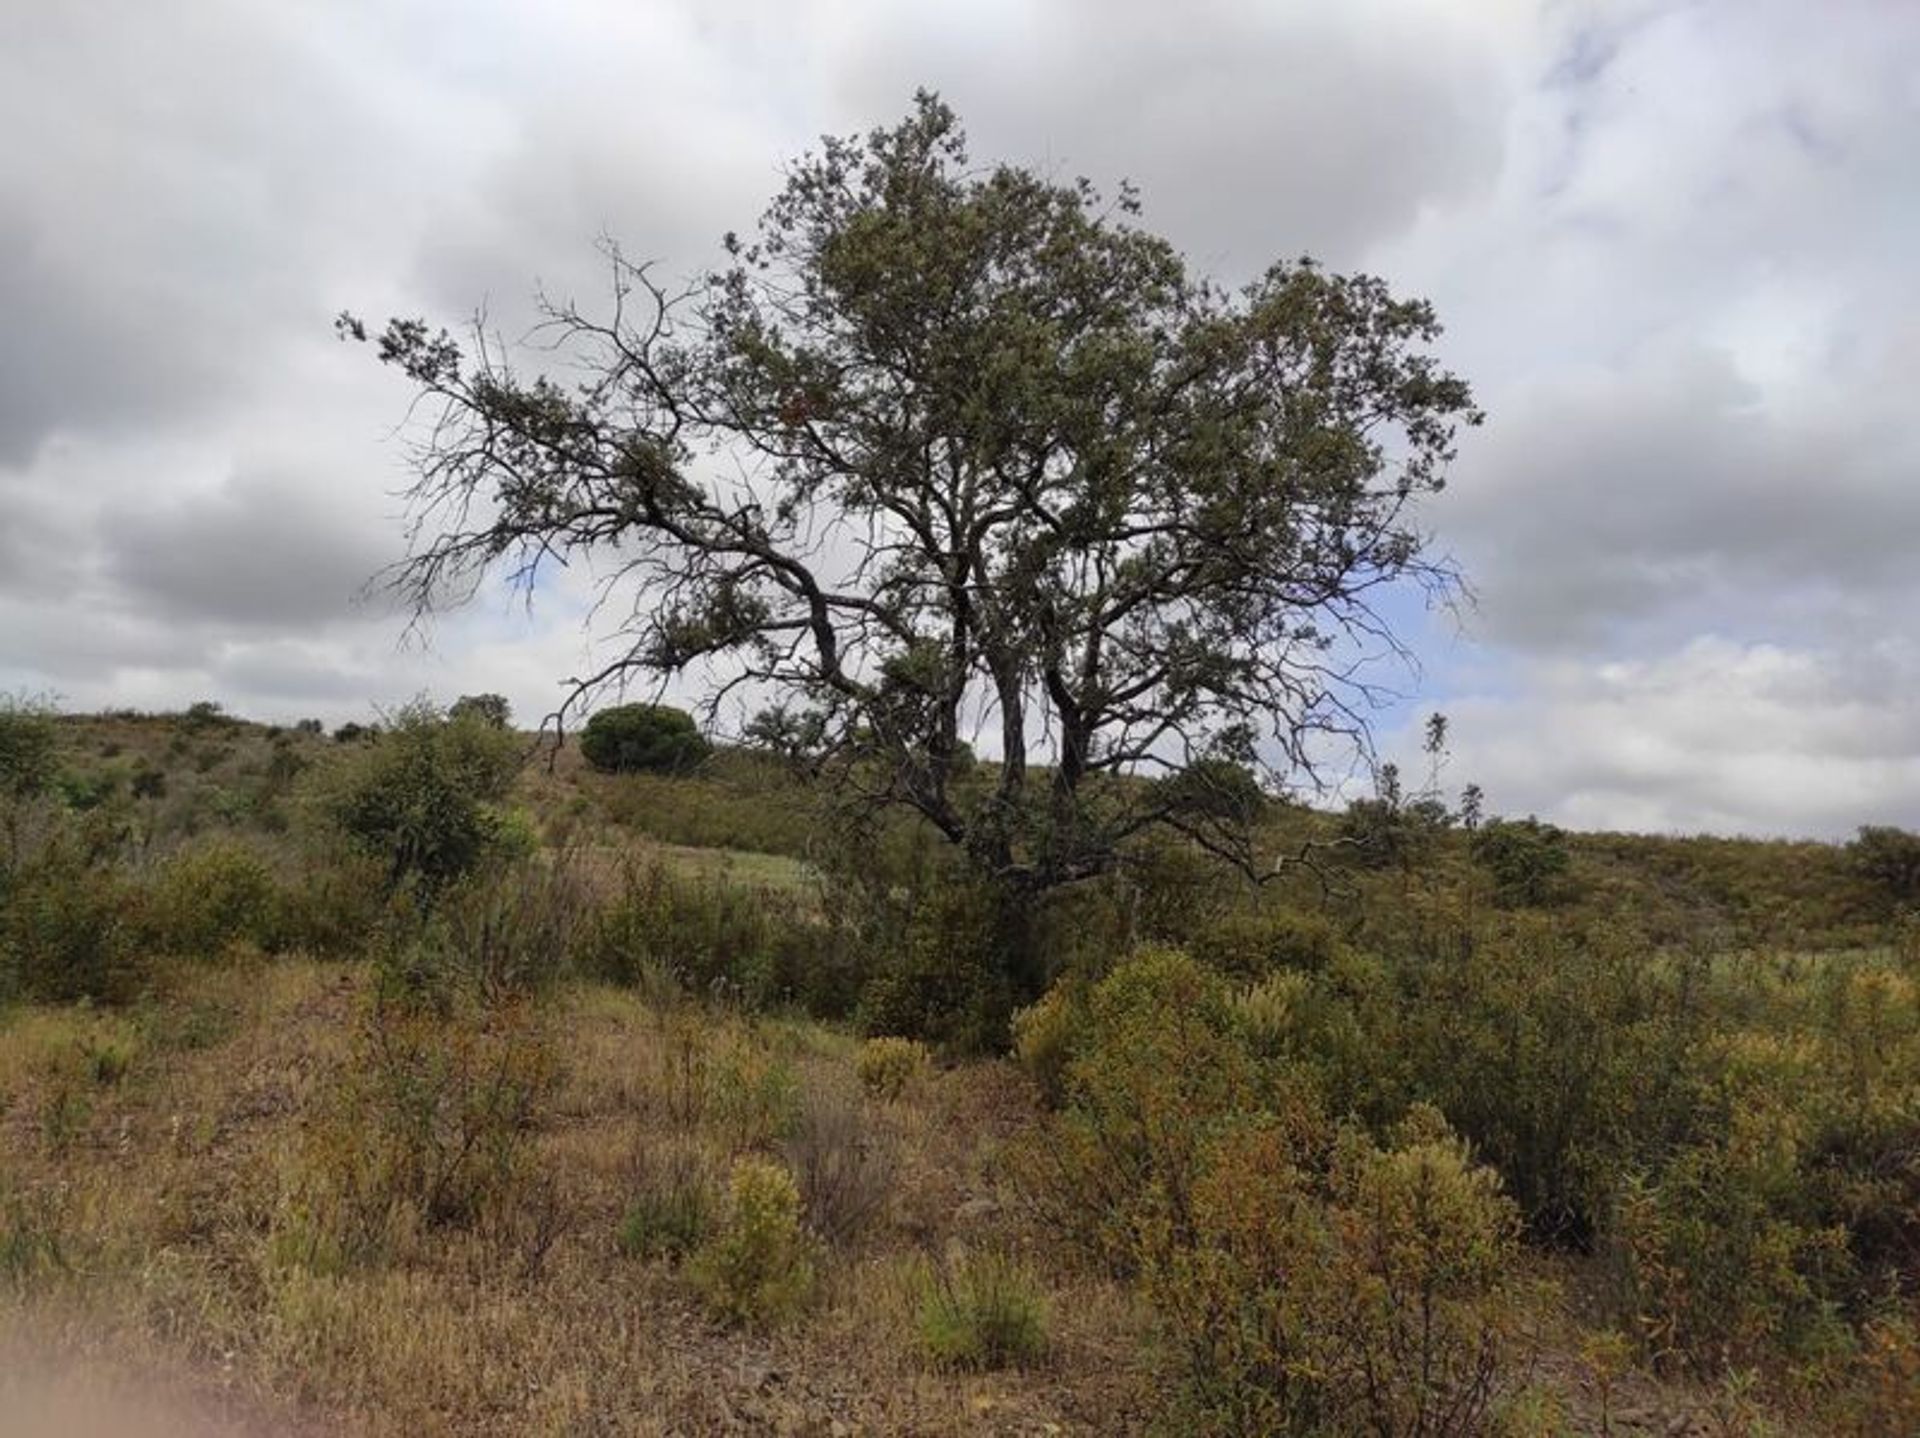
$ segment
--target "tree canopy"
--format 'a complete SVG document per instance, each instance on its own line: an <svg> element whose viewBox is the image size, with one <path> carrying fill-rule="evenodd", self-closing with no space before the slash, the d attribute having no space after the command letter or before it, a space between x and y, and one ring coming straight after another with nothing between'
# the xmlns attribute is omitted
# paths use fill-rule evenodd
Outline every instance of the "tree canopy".
<svg viewBox="0 0 1920 1438"><path fill-rule="evenodd" d="M1294 781L1366 735L1375 661L1402 649L1376 598L1403 580L1446 588L1453 577L1416 526L1416 501L1441 487L1458 426L1479 421L1468 387L1426 352L1439 330L1430 305L1304 260L1277 263L1239 290L1196 276L1173 245L1139 225L1135 194L972 160L953 112L924 92L899 125L822 144L794 165L751 236L727 236L725 267L682 290L608 245L612 297L601 312L547 299L536 338L548 372L528 376L483 324L463 341L418 319L394 319L376 336L349 314L339 327L410 377L428 406L416 460L414 549L393 580L420 611L468 597L495 570L529 588L548 564L591 560L618 617L604 668L574 681L574 706L602 687L702 670L709 716L766 705L787 718L761 728L811 736L819 766L871 804L908 806L995 876L1040 888L1102 871L1142 828L1170 823L1253 869L1242 803L1196 803L1194 782L1140 782L1193 771ZM962 784L962 753L974 736L993 765Z"/></svg>

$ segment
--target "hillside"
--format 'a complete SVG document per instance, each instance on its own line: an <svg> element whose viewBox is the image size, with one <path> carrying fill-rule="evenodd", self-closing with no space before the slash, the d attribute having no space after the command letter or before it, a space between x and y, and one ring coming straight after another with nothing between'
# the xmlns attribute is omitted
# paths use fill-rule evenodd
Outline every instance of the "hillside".
<svg viewBox="0 0 1920 1438"><path fill-rule="evenodd" d="M100 1385L189 1428L261 1432L877 1432L1902 1433L1920 1430L1920 942L1896 906L1835 845L1511 831L1508 859L1463 830L1389 814L1385 841L1356 846L1353 818L1282 808L1265 820L1275 852L1319 841L1325 860L1257 893L1184 844L1143 845L1121 878L1081 886L1020 916L1044 998L1006 976L1007 921L924 834L893 820L838 841L817 792L761 757L723 752L692 776L597 774L571 748L521 764L528 736L468 737L515 759L475 864L424 899L343 834L341 797L387 753L442 757L446 726L345 740L206 714L60 718L54 783L11 808L0 900L0 1343L0 1414Z"/></svg>

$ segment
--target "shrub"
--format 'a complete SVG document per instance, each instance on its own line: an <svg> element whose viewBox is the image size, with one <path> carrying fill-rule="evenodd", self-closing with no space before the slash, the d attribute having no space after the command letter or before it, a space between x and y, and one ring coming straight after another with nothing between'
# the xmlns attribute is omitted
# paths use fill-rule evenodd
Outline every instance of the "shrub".
<svg viewBox="0 0 1920 1438"><path fill-rule="evenodd" d="M810 1299L814 1282L813 1247L801 1225L801 1197L794 1177L783 1165L761 1157L745 1157L736 1162L730 1183L727 1208L719 1229L695 1252L688 1269L698 1292L716 1317L732 1325L772 1326L796 1314Z"/></svg>
<svg viewBox="0 0 1920 1438"><path fill-rule="evenodd" d="M0 804L31 799L47 792L57 774L58 732L50 707L39 701L13 696L0 696Z"/></svg>
<svg viewBox="0 0 1920 1438"><path fill-rule="evenodd" d="M1920 904L1920 834L1892 826L1863 826L1858 830L1856 838L1847 845L1847 851L1856 872L1896 904Z"/></svg>
<svg viewBox="0 0 1920 1438"><path fill-rule="evenodd" d="M1809 1355L1836 1337L1817 1275L1847 1265L1847 1235L1839 1229L1813 1226L1803 1208L1806 1192L1799 1170L1794 1118L1761 1098L1737 1111L1726 1137L1692 1145L1665 1164L1657 1176L1624 1182L1614 1213L1612 1235L1625 1287L1626 1307L1649 1357L1662 1366L1678 1362L1697 1372L1712 1374L1728 1363L1753 1362L1782 1346Z"/></svg>
<svg viewBox="0 0 1920 1438"><path fill-rule="evenodd" d="M884 1213L894 1185L895 1157L891 1143L870 1124L855 1094L830 1086L806 1090L784 1148L800 1190L809 1229L834 1245L852 1244Z"/></svg>
<svg viewBox="0 0 1920 1438"><path fill-rule="evenodd" d="M1539 905L1550 900L1570 861L1563 830L1530 817L1523 820L1494 820L1475 830L1470 841L1470 854L1494 880L1496 898L1504 904Z"/></svg>
<svg viewBox="0 0 1920 1438"><path fill-rule="evenodd" d="M510 727L511 705L504 696L493 693L460 696L448 709L449 720L474 719L495 728L504 729Z"/></svg>
<svg viewBox="0 0 1920 1438"><path fill-rule="evenodd" d="M112 1003L128 1002L142 990L148 973L137 952L128 916L133 897L115 871L97 862L75 835L60 829L32 860L0 876L0 997L19 997L42 1002L66 1002L86 998Z"/></svg>
<svg viewBox="0 0 1920 1438"><path fill-rule="evenodd" d="M336 763L319 793L323 811L357 847L385 861L392 886L415 879L429 896L474 868L498 846L502 825L496 805L503 798L520 760L515 737L474 718L449 721L422 700L401 710L387 733Z"/></svg>
<svg viewBox="0 0 1920 1438"><path fill-rule="evenodd" d="M1246 1116L1226 1126L1209 1142L1192 1196L1190 1229L1162 1231L1144 1273L1148 1294L1186 1359L1182 1416L1207 1432L1257 1434L1300 1431L1468 1436L1489 1431L1499 1403L1516 1385L1523 1295L1512 1276L1517 1258L1518 1216L1489 1170L1476 1168L1433 1111L1425 1111L1384 1151L1358 1132L1345 1133L1329 1158L1270 1116Z"/></svg>
<svg viewBox="0 0 1920 1438"><path fill-rule="evenodd" d="M868 1038L858 1051L855 1064L857 1077L867 1093L879 1098L896 1099L903 1094L911 1082L925 1071L929 1063L929 1053L925 1045L916 1040L890 1036Z"/></svg>
<svg viewBox="0 0 1920 1438"><path fill-rule="evenodd" d="M1498 1403L1515 1385L1521 1347L1522 1296L1517 1281L1519 1218L1492 1169L1476 1166L1435 1109L1416 1109L1389 1150L1349 1134L1332 1176L1337 1254L1331 1308L1324 1313L1329 1351L1326 1369L1332 1407L1376 1434L1465 1435L1488 1431Z"/></svg>
<svg viewBox="0 0 1920 1438"><path fill-rule="evenodd" d="M972 1370L990 1370L1027 1366L1043 1358L1048 1346L1048 1306L1041 1288L1026 1269L1002 1253L964 1253L955 1264L923 1264L917 1278L916 1321L923 1349L939 1365Z"/></svg>
<svg viewBox="0 0 1920 1438"><path fill-rule="evenodd" d="M1334 925L1320 915L1240 910L1223 915L1198 929L1187 944L1193 957L1235 978L1259 978L1277 969L1320 970L1330 964L1340 948Z"/></svg>
<svg viewBox="0 0 1920 1438"><path fill-rule="evenodd" d="M1066 1098L1067 1072L1086 1020L1086 995L1082 985L1064 981L1057 984L1033 1004L1016 1012L1012 1022L1015 1053L1018 1063L1034 1081L1048 1105L1057 1108Z"/></svg>
<svg viewBox="0 0 1920 1438"><path fill-rule="evenodd" d="M467 1224L507 1196L522 1177L528 1134L556 1075L553 1050L541 1019L526 1005L503 1005L484 1012L467 1009L444 1015L403 1003L379 1002L368 1013L322 1119L312 1132L308 1171L316 1191L309 1196L345 1252L378 1252L399 1217L428 1227Z"/></svg>
<svg viewBox="0 0 1920 1438"><path fill-rule="evenodd" d="M581 754L591 766L605 772L649 772L682 773L694 768L709 753L709 747L689 713L664 705L628 704L598 711L588 720L580 739Z"/></svg>
<svg viewBox="0 0 1920 1438"><path fill-rule="evenodd" d="M624 1252L637 1258L684 1258L704 1242L713 1228L717 1204L712 1177L702 1153L689 1145L675 1145L664 1150L642 1149L636 1159L631 1180L635 1194L619 1226L619 1243Z"/></svg>
<svg viewBox="0 0 1920 1438"><path fill-rule="evenodd" d="M987 884L968 883L956 877L881 899L863 937L869 975L861 992L858 1019L867 1033L915 1038L961 1054L1002 1050L1007 1040L1013 1007L1006 897Z"/></svg>
<svg viewBox="0 0 1920 1438"><path fill-rule="evenodd" d="M494 1002L510 995L530 995L545 987L563 971L573 952L582 918L591 905L589 889L572 854L565 851L519 858L458 882L449 889L439 909L446 955L460 982L471 985L484 1001Z"/></svg>
<svg viewBox="0 0 1920 1438"><path fill-rule="evenodd" d="M1258 1105L1257 1075L1240 1034L1224 980L1177 950L1147 950L1127 958L1089 993L1083 1037L1065 1072L1066 1106L1041 1146L1029 1152L1021 1177L1042 1218L1117 1272L1134 1271L1142 1261L1140 1235L1163 1224L1182 1225L1208 1131L1225 1119Z"/></svg>
<svg viewBox="0 0 1920 1438"><path fill-rule="evenodd" d="M272 872L260 855L233 841L217 841L170 856L146 894L141 938L157 952L183 957L213 958L237 941L247 941L264 948L274 948L280 933L279 888Z"/></svg>

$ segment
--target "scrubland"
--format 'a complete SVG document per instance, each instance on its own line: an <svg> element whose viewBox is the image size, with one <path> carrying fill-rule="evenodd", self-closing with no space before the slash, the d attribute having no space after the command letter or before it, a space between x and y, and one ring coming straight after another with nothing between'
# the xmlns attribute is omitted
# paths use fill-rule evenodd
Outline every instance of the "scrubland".
<svg viewBox="0 0 1920 1438"><path fill-rule="evenodd" d="M9 792L0 861L0 1412L1 1429L83 1394L166 1431L437 1433L820 1433L1909 1434L1920 1432L1920 940L1898 887L1855 846L1561 834L1539 825L1462 827L1433 809L1373 802L1342 816L1277 805L1265 820L1277 851L1316 841L1324 860L1256 891L1180 842L1143 843L1122 871L1009 912L925 835L898 821L853 826L804 780L747 753L718 752L691 774L605 774L469 721L339 739L201 712L44 720L43 781ZM439 786L476 800L457 812L398 801Z"/></svg>

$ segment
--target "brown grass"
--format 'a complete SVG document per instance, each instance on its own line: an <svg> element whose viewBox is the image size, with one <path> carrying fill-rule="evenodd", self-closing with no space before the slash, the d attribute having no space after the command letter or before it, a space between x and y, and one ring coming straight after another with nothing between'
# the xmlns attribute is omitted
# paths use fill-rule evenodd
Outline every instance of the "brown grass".
<svg viewBox="0 0 1920 1438"><path fill-rule="evenodd" d="M908 1277L915 1254L964 1228L954 1210L993 1197L992 1156L1006 1129L1031 1110L998 1068L932 1074L915 1100L872 1115L902 1155L893 1202L860 1249L826 1265L822 1295L802 1323L767 1335L731 1334L711 1324L674 1266L626 1259L616 1244L635 1149L676 1133L722 1158L749 1144L773 1144L713 1089L745 1053L788 1066L798 1083L854 1091L851 1040L807 1026L648 1007L624 992L584 987L556 999L562 1077L532 1136L533 1162L511 1200L466 1225L404 1228L377 1258L344 1263L297 1239L301 1216L289 1205L310 1148L302 1137L337 1092L367 996L357 970L293 962L242 974L202 973L153 1011L111 1018L79 1011L22 1011L0 1028L0 1192L55 1201L26 1209L54 1228L55 1256L0 1288L0 1343L32 1346L40 1373L88 1373L89 1381L138 1393L164 1379L187 1426L391 1433L729 1432L1015 1433L1131 1431L1143 1420L1152 1386L1142 1362L1144 1318L1117 1287L1063 1276L1053 1359L1035 1372L973 1378L932 1372L914 1346ZM84 1053L87 1040L125 1042L133 1056L115 1083L97 1082ZM191 1005L213 1014L190 1047L166 1020ZM674 1078L689 1055L708 1091ZM53 1132L45 1116L63 1102L70 1114Z"/></svg>

